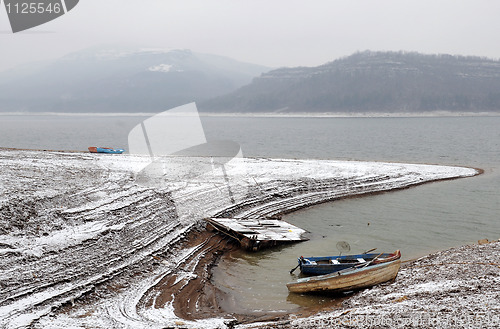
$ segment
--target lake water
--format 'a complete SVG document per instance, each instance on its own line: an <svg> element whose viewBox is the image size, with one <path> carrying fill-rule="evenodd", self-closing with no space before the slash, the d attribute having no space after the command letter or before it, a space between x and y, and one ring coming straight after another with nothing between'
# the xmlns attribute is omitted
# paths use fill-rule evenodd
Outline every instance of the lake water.
<svg viewBox="0 0 500 329"><path fill-rule="evenodd" d="M359 198L336 201L289 214L284 219L311 232L311 240L303 243L252 253L238 251L223 260L214 270L214 281L233 296L236 309L251 312L293 311L299 308L331 303L331 299L288 294L285 284L295 278L288 273L294 267L298 256L327 255L339 254L336 248L337 241L348 241L353 253L375 248L380 252L401 249L404 260L418 257L433 251L475 242L481 238L500 239L500 117L367 118L225 117L203 117L202 121L207 139L228 139L240 143L245 157L257 157L356 160L452 165L482 168L486 172L482 175L470 178L426 184L415 188ZM141 116L78 117L72 116L0 116L0 146L24 148L74 150L86 150L88 146L113 146L127 149L127 137L129 130L147 117Z"/></svg>

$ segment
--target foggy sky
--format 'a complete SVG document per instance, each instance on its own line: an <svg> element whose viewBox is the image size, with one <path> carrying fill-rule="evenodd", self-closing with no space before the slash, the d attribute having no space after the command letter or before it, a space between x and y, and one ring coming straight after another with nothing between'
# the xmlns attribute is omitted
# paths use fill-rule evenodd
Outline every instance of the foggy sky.
<svg viewBox="0 0 500 329"><path fill-rule="evenodd" d="M372 50L416 51L429 54L440 53L483 56L500 59L500 18L500 1L494 0L346 0L342 1L330 0L175 0L81 0L74 9L58 19L24 32L12 34L3 3L0 9L0 71L22 63L57 58L71 52L94 46L111 45L190 49L194 51L227 56L242 61L275 67L290 66L316 66L353 53L357 51Z"/></svg>

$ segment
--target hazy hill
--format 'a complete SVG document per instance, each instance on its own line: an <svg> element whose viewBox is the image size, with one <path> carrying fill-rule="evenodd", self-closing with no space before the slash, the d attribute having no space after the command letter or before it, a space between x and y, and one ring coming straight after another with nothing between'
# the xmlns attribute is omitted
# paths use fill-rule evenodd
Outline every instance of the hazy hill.
<svg viewBox="0 0 500 329"><path fill-rule="evenodd" d="M195 53L188 50L157 50L153 49L127 50L96 48L74 53L52 62L35 63L4 72L0 72L0 111L5 112L30 111L61 112L157 112L190 102L203 100L228 93L251 82L252 78L270 69L262 66L238 62L225 57Z"/></svg>
<svg viewBox="0 0 500 329"><path fill-rule="evenodd" d="M199 107L204 111L225 112L417 112L442 110L447 111L500 111L500 62L483 58L445 55L425 55L416 53L394 52L372 52L366 51L316 67L282 68L265 73L254 79L252 83L233 92L201 103Z"/></svg>

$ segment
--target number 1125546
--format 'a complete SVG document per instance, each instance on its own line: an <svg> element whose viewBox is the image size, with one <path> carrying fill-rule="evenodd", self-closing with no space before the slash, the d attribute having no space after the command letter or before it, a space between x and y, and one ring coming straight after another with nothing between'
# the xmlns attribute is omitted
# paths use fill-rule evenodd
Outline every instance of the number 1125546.
<svg viewBox="0 0 500 329"><path fill-rule="evenodd" d="M41 14L46 13L53 14L51 13L59 14L63 9L60 2L55 3L51 3L27 2L22 2L13 4L11 3L6 3L7 14Z"/></svg>

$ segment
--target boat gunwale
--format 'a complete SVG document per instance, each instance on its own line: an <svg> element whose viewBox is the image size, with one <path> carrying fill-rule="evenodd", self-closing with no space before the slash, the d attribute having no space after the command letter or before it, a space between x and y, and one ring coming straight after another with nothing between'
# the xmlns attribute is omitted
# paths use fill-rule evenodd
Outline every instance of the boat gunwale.
<svg viewBox="0 0 500 329"><path fill-rule="evenodd" d="M375 253L369 254L363 254L339 256L302 257L304 256L298 257L298 261L301 272L306 275L325 275L357 266L363 266L369 264L377 264L390 262L401 258L401 253L399 249L392 253L385 253L379 254ZM321 264L316 263L324 260L329 262L331 260L352 260L352 262L340 262L337 264L333 263ZM308 263L304 263L303 260L313 261L316 264ZM365 262L359 262L357 258L363 258ZM329 273L321 273L327 271Z"/></svg>

